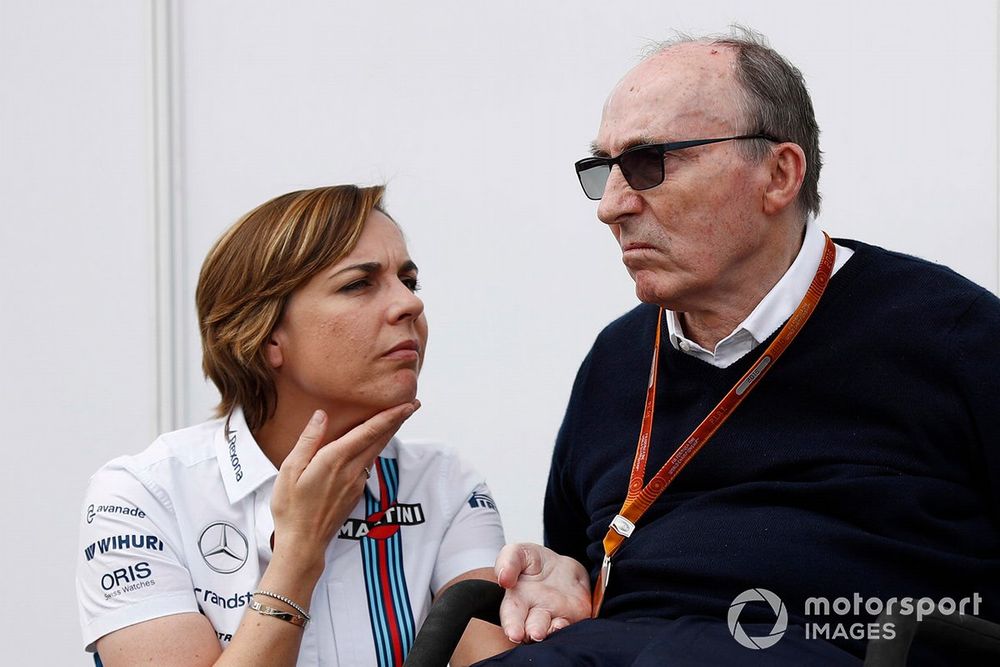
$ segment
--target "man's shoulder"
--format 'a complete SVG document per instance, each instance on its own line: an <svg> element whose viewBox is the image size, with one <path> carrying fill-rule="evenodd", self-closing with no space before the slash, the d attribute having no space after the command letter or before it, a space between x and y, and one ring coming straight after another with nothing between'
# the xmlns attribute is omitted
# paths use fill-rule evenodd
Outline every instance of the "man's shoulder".
<svg viewBox="0 0 1000 667"><path fill-rule="evenodd" d="M598 335L598 343L616 343L623 339L634 339L636 335L647 330L652 333L655 329L659 306L652 304L642 303L609 323Z"/></svg>
<svg viewBox="0 0 1000 667"><path fill-rule="evenodd" d="M970 298L975 299L989 291L947 266L909 254L850 239L835 239L837 244L850 248L856 254L846 266L856 261L858 268L869 281L876 276L880 282L891 285L901 281L910 292L922 286L937 290L945 290L954 295L963 294Z"/></svg>

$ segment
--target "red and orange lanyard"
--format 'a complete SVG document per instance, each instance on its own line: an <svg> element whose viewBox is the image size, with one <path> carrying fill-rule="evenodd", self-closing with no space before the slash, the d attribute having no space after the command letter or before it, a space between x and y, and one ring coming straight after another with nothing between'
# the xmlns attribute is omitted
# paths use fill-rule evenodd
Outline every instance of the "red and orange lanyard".
<svg viewBox="0 0 1000 667"><path fill-rule="evenodd" d="M814 311L832 274L836 253L832 240L824 234L826 241L823 255L816 273L804 297L776 338L749 369L677 449L649 482L643 487L653 420L658 370L661 325L664 317L662 306L659 312L650 374L642 423L626 499L620 511L612 521L603 542L605 554L599 578L593 593L592 616L597 618L609 580L612 558L635 529L639 519L713 435L763 377L798 334Z"/></svg>

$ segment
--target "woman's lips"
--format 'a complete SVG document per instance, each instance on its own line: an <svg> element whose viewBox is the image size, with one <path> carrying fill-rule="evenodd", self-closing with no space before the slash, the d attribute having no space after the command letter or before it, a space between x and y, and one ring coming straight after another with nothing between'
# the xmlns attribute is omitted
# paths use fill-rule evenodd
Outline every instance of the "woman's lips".
<svg viewBox="0 0 1000 667"><path fill-rule="evenodd" d="M398 344L386 352L383 357L387 359L409 361L419 361L419 343L414 340L407 340Z"/></svg>

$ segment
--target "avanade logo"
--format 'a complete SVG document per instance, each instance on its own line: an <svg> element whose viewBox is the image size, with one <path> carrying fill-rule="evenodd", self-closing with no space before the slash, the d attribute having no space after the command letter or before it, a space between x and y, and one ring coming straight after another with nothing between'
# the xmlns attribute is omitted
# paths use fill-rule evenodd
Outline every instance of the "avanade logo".
<svg viewBox="0 0 1000 667"><path fill-rule="evenodd" d="M134 516L138 518L145 518L146 514L138 507L132 507L117 505L98 505L90 504L87 509L86 519L88 524L92 523L96 515L104 513Z"/></svg>

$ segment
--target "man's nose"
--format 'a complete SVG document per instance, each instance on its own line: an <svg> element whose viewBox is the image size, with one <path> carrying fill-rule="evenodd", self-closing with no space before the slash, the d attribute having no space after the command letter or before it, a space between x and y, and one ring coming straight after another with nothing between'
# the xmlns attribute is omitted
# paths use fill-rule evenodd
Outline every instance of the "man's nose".
<svg viewBox="0 0 1000 667"><path fill-rule="evenodd" d="M602 198L599 204L597 214L599 219L606 224L612 225L619 224L629 216L638 213L642 206L642 197L628 185L618 166L614 165L609 174Z"/></svg>

